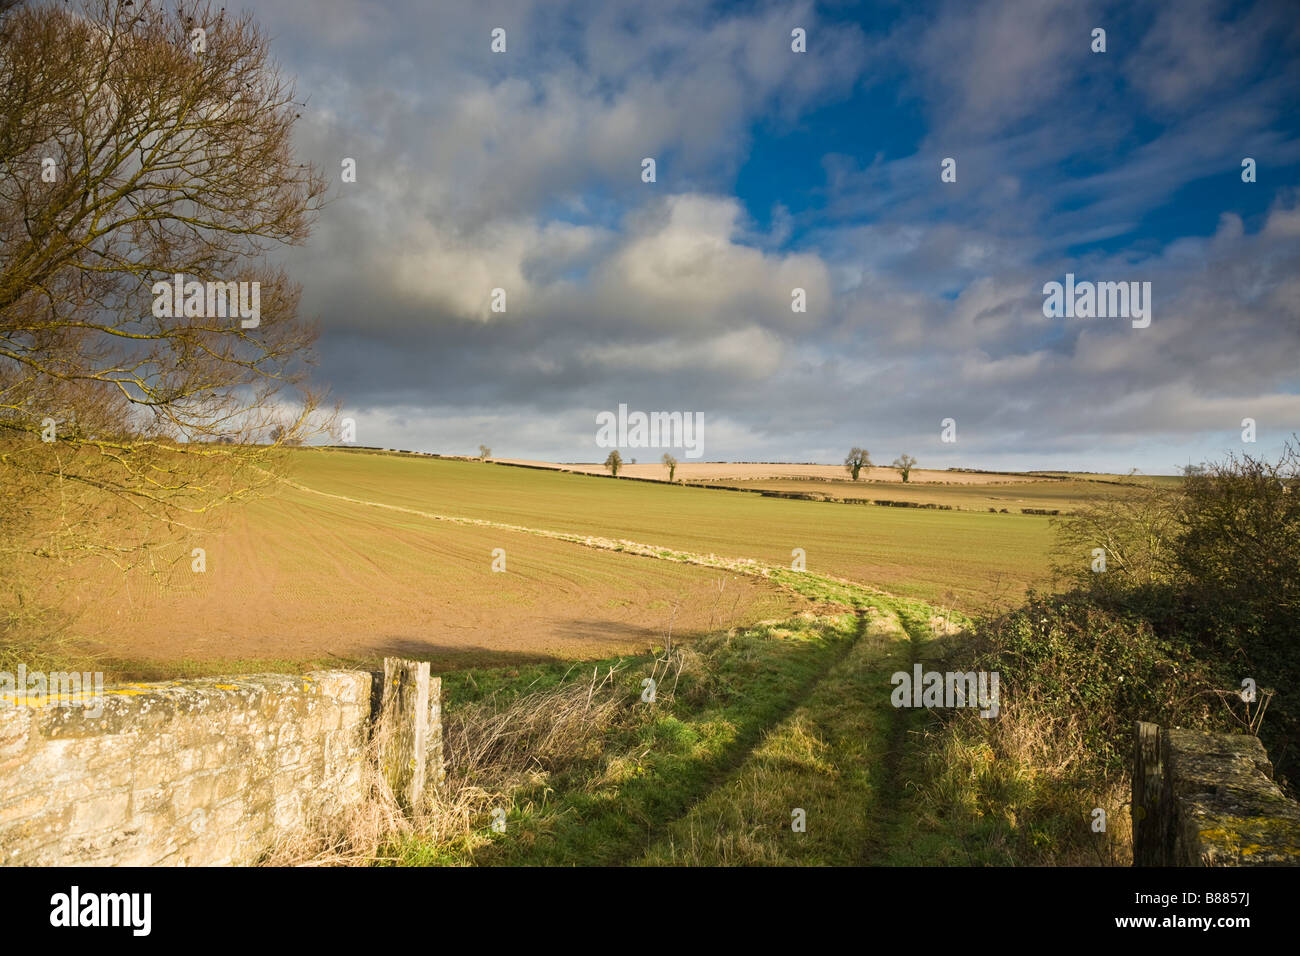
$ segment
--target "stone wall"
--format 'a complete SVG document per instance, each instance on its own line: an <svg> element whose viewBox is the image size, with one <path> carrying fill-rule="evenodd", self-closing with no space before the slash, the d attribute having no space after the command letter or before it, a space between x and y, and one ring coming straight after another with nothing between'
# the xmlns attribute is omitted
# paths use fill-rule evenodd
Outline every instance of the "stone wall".
<svg viewBox="0 0 1300 956"><path fill-rule="evenodd" d="M365 799L367 749L384 696L383 676L364 671L327 671L302 676L266 675L105 687L101 707L0 703L0 865L213 865L257 863L277 838L309 826L322 807L339 808ZM426 758L432 782L441 775L440 681L434 677L423 684Z"/></svg>
<svg viewBox="0 0 1300 956"><path fill-rule="evenodd" d="M1199 866L1300 865L1300 803L1286 797L1273 780L1273 768L1258 737L1164 728L1142 721L1137 724L1132 793L1134 866Z"/></svg>

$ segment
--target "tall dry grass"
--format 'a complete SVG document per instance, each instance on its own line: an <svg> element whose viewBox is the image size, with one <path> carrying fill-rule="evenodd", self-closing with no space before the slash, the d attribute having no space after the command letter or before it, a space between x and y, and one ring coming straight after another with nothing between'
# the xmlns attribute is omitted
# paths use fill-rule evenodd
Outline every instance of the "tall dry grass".
<svg viewBox="0 0 1300 956"><path fill-rule="evenodd" d="M589 681L574 681L508 698L498 694L444 711L443 745L445 776L439 785L431 783L422 806L405 814L377 763L377 739L372 739L364 754L364 799L354 804L325 804L302 831L282 835L263 862L275 866L358 865L398 861L401 846L412 839L439 846L470 837L494 808L510 806L512 794L549 774L593 756L607 732L630 712L639 690L624 679L624 668L610 666L602 673L596 668ZM683 654L671 651L653 662L651 672L661 677L675 666L680 675Z"/></svg>
<svg viewBox="0 0 1300 956"><path fill-rule="evenodd" d="M1010 863L1014 865L1095 866L1128 866L1132 860L1132 833L1128 776L1084 771L1079 758L1086 747L1085 729L1067 712L1005 702L998 720L986 720L968 711L955 712L943 724L923 732L923 781L914 794L919 809L936 824L964 821L971 864ZM1105 810L1104 830L1093 830L1098 808Z"/></svg>

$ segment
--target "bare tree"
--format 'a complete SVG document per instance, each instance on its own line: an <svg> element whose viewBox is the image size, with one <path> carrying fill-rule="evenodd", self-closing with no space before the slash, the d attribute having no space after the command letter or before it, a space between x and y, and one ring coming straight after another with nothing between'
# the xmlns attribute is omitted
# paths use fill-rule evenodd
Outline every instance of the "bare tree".
<svg viewBox="0 0 1300 956"><path fill-rule="evenodd" d="M662 457L662 462L669 471L669 483L674 481L676 467L679 463L675 457L669 453L665 453Z"/></svg>
<svg viewBox="0 0 1300 956"><path fill-rule="evenodd" d="M1096 496L1076 507L1073 513L1053 518L1051 523L1056 527L1055 571L1071 582L1093 588L1107 589L1111 584L1145 586L1168 577L1172 550L1184 493L1182 487L1167 487L1130 477L1124 493Z"/></svg>
<svg viewBox="0 0 1300 956"><path fill-rule="evenodd" d="M0 530L0 554L67 558L94 552L133 564L145 548L199 527L217 505L247 497L275 478L281 447L328 428L318 395L305 382L314 334L297 316L299 289L267 259L277 247L304 242L326 190L322 174L292 156L292 129L301 109L291 85L270 61L267 40L251 19L189 2L167 10L154 0L83 0L75 4L43 2L0 7L0 486L8 490ZM246 292L239 305L257 303L253 312L235 311L231 298Z"/></svg>
<svg viewBox="0 0 1300 956"><path fill-rule="evenodd" d="M911 472L914 468L917 462L915 458L907 454L903 454L894 460L891 466L900 471L902 481L905 483L909 481Z"/></svg>
<svg viewBox="0 0 1300 956"><path fill-rule="evenodd" d="M623 464L622 458L617 449L611 451L604 463L604 467L611 472L611 473L616 478Z"/></svg>
<svg viewBox="0 0 1300 956"><path fill-rule="evenodd" d="M872 467L869 453L865 448L853 447L845 460L844 466L851 475L853 481L858 481L861 469Z"/></svg>
<svg viewBox="0 0 1300 956"><path fill-rule="evenodd" d="M479 458L482 460L488 460L491 456L491 448L482 444L479 447Z"/></svg>

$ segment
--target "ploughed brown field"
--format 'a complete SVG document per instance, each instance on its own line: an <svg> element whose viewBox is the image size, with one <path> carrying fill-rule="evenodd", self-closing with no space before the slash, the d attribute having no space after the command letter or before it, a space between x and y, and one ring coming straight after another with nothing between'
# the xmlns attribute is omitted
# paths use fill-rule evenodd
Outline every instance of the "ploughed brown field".
<svg viewBox="0 0 1300 956"><path fill-rule="evenodd" d="M76 616L70 634L93 650L119 661L299 660L306 661L370 659L390 655L487 663L536 658L590 658L645 651L652 642L661 645L667 632L685 640L716 628L784 617L807 602L755 577L610 551L518 532L454 524L284 489L278 496L230 512L222 530L194 541L206 550L206 572L193 573L188 545L167 574L167 584L96 565L83 566L65 603ZM493 549L505 550L506 572L492 572Z"/></svg>
<svg viewBox="0 0 1300 956"><path fill-rule="evenodd" d="M132 670L131 662L218 662L251 667L257 661L320 663L401 655L470 663L545 658L579 659L642 651L668 634L684 640L708 631L791 616L810 602L760 577L610 549L617 540L724 560L751 559L788 569L796 549L805 553L808 570L865 584L904 597L974 612L1049 582L1052 531L1047 517L1016 512L989 514L984 501L1037 506L1068 504L1094 493L1123 493L1122 487L1090 481L946 472L917 473L907 486L890 470L874 469L855 484L837 466L686 464L680 477L849 497L953 501L957 511L939 511L798 500L669 484L620 481L482 462L349 450L301 449L293 453L291 480L271 498L228 510L222 527L182 545L162 581L86 564L68 582L69 637ZM192 571L191 548L206 550L206 571ZM588 547L563 535L606 539L604 547ZM504 549L506 572L492 571L495 550ZM661 464L630 467L631 475L664 471Z"/></svg>

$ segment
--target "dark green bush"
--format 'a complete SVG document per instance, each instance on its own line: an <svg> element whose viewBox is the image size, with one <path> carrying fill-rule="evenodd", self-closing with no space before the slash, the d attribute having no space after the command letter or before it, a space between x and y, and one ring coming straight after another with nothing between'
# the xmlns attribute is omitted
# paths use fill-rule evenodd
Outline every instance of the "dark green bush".
<svg viewBox="0 0 1300 956"><path fill-rule="evenodd" d="M1274 692L1259 733L1284 784L1295 776L1300 740L1300 452L1290 443L1276 462L1231 454L1223 462L1189 470L1180 488L1135 485L1134 495L1101 501L1058 523L1062 565L1084 601L1106 612L1145 621L1164 644L1205 663L1206 671L1216 674L1222 690L1237 689L1245 677ZM1084 559L1092 546L1106 548L1107 571L1090 574Z"/></svg>
<svg viewBox="0 0 1300 956"><path fill-rule="evenodd" d="M1025 605L981 628L975 638L975 667L999 672L1003 706L1015 706L1018 719L1037 718L1044 734L1071 734L1079 739L1078 769L1085 773L1108 774L1124 770L1131 763L1134 720L1189 727L1225 727L1226 712L1212 689L1220 683L1213 665L1199 660L1184 642L1159 636L1142 616L1098 607L1086 594L1051 597L1030 596Z"/></svg>
<svg viewBox="0 0 1300 956"><path fill-rule="evenodd" d="M1300 459L1295 448L1288 446L1280 461L1271 463L1247 457L1229 459L1187 479L1172 554L1173 589L1178 599L1174 626L1178 633L1202 643L1216 658L1232 662L1235 687L1243 677L1253 678L1260 687L1276 691L1259 732L1279 775L1294 780L1300 734Z"/></svg>

